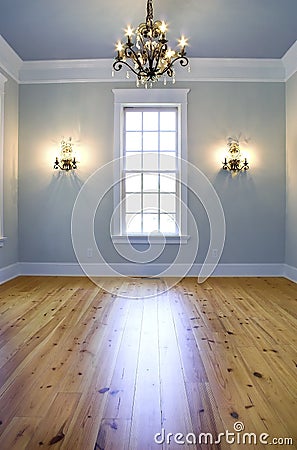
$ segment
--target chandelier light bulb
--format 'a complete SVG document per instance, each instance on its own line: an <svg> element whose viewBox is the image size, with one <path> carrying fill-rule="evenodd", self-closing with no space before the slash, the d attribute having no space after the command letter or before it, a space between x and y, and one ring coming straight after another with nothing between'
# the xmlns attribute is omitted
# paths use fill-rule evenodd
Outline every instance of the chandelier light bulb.
<svg viewBox="0 0 297 450"><path fill-rule="evenodd" d="M188 39L183 36L180 36L182 37L178 40L178 44L182 49L185 48L188 44Z"/></svg>
<svg viewBox="0 0 297 450"><path fill-rule="evenodd" d="M116 49L118 53L121 53L124 49L124 47L122 43L120 42L122 41L118 41L116 45Z"/></svg>
<svg viewBox="0 0 297 450"><path fill-rule="evenodd" d="M134 35L133 28L129 25L128 25L126 30L124 31L126 31L125 35L129 37L132 37L133 33Z"/></svg>
<svg viewBox="0 0 297 450"><path fill-rule="evenodd" d="M161 33L165 34L168 30L168 26L167 25L163 20L159 28L161 32Z"/></svg>
<svg viewBox="0 0 297 450"><path fill-rule="evenodd" d="M175 55L175 51L174 51L169 48L168 48L167 52L166 50L165 58L171 60Z"/></svg>

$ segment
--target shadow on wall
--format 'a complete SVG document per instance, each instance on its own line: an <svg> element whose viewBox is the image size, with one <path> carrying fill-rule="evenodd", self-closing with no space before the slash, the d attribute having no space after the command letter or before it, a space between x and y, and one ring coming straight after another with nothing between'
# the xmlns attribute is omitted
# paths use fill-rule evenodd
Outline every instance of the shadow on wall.
<svg viewBox="0 0 297 450"><path fill-rule="evenodd" d="M27 242L24 244L26 248L25 252L34 262L75 262L76 260L72 247L71 232L71 220L73 207L78 194L83 184L83 180L74 172L68 173L58 171L53 174L50 182L35 198L35 205L30 204L30 213L28 209L26 216L26 228Z"/></svg>
<svg viewBox="0 0 297 450"><path fill-rule="evenodd" d="M253 212L257 211L261 203L261 197L254 182L252 175L249 171L244 171L236 173L221 169L217 174L213 181L213 185L217 192L222 203L225 214L225 216L236 219L236 223L240 225L247 222L243 219L249 220ZM239 220L239 215L241 215L241 220Z"/></svg>
<svg viewBox="0 0 297 450"><path fill-rule="evenodd" d="M212 182L220 198L223 208L226 220L226 236L224 262L233 262L232 259L244 262L249 260L256 261L266 261L267 249L272 246L271 237L274 233L273 229L274 225L270 206L267 204L265 194L255 183L252 173L249 171L234 173L221 169ZM271 223L269 217L271 217Z"/></svg>

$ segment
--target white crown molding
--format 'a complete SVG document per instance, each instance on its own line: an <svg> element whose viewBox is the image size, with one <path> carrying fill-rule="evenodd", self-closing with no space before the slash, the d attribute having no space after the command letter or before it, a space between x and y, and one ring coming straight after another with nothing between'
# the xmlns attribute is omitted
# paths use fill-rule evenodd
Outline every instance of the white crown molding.
<svg viewBox="0 0 297 450"><path fill-rule="evenodd" d="M283 57L282 60L283 65L285 69L285 81L287 81L297 70L297 39L295 42L289 49Z"/></svg>
<svg viewBox="0 0 297 450"><path fill-rule="evenodd" d="M285 72L281 59L225 59L191 58L191 73L185 68L177 67L176 72L179 81L223 81L284 82ZM112 59L101 59L99 60L77 60L43 61L31 61L23 62L19 74L19 80L20 84L83 82L124 82L135 83L132 79L127 80L125 68L121 73L115 73L115 77L111 77Z"/></svg>
<svg viewBox="0 0 297 450"><path fill-rule="evenodd" d="M46 61L24 61L19 73L19 82L22 84L61 83L86 82L109 82L114 81L111 75L111 69L112 61L108 59L96 59L92 60L68 60Z"/></svg>
<svg viewBox="0 0 297 450"><path fill-rule="evenodd" d="M111 75L112 59L78 60L23 61L0 35L0 67L16 81L23 84L62 83L85 82L120 82L135 83L131 80L126 79L124 70L113 77ZM286 82L297 70L297 40L281 59L243 59L237 58L233 59L217 58L191 58L191 72L189 73L186 68L177 67L178 81L220 81L243 82Z"/></svg>
<svg viewBox="0 0 297 450"><path fill-rule="evenodd" d="M225 58L193 58L190 60L191 70L189 73L186 69L179 67L176 68L177 76L179 81L212 81L251 82L284 82L284 68L280 59L253 59L235 58L231 59Z"/></svg>
<svg viewBox="0 0 297 450"><path fill-rule="evenodd" d="M23 63L22 59L18 56L0 34L0 67L10 76L16 81L19 82L19 72L21 67Z"/></svg>

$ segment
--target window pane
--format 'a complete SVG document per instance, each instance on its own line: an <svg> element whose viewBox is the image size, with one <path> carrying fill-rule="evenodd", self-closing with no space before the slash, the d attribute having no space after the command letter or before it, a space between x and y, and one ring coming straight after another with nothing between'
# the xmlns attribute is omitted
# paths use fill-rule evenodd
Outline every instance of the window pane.
<svg viewBox="0 0 297 450"><path fill-rule="evenodd" d="M126 197L126 210L127 212L140 213L142 209L141 200L141 194L131 194Z"/></svg>
<svg viewBox="0 0 297 450"><path fill-rule="evenodd" d="M141 112L131 111L126 111L126 130L129 131L134 131L141 130L142 128L142 114Z"/></svg>
<svg viewBox="0 0 297 450"><path fill-rule="evenodd" d="M126 135L126 151L137 151L135 150L141 151L142 147L142 133L140 132L127 132Z"/></svg>
<svg viewBox="0 0 297 450"><path fill-rule="evenodd" d="M171 175L160 175L160 191L163 192L175 192L176 190L176 181L175 176Z"/></svg>
<svg viewBox="0 0 297 450"><path fill-rule="evenodd" d="M143 135L143 150L146 151L157 151L159 147L158 138L158 132L144 132Z"/></svg>
<svg viewBox="0 0 297 450"><path fill-rule="evenodd" d="M174 151L176 148L176 133L174 132L163 132L161 133L160 134L160 151L168 150L169 151Z"/></svg>
<svg viewBox="0 0 297 450"><path fill-rule="evenodd" d="M177 226L175 218L175 215L161 214L160 217L160 231L164 233L176 233L177 231Z"/></svg>
<svg viewBox="0 0 297 450"><path fill-rule="evenodd" d="M176 170L177 161L176 158L176 153L174 152L170 152L166 153L160 153L160 170Z"/></svg>
<svg viewBox="0 0 297 450"><path fill-rule="evenodd" d="M143 231L148 233L156 231L158 231L158 214L144 214L143 217Z"/></svg>
<svg viewBox="0 0 297 450"><path fill-rule="evenodd" d="M143 168L144 170L157 171L158 169L158 153L143 153Z"/></svg>
<svg viewBox="0 0 297 450"><path fill-rule="evenodd" d="M175 213L176 211L176 198L175 194L160 194L160 212L163 213Z"/></svg>
<svg viewBox="0 0 297 450"><path fill-rule="evenodd" d="M141 170L142 168L142 153L134 153L130 152L126 154L126 160L125 158L126 165L126 169L129 170Z"/></svg>
<svg viewBox="0 0 297 450"><path fill-rule="evenodd" d="M141 233L141 214L126 214L126 232L129 233Z"/></svg>
<svg viewBox="0 0 297 450"><path fill-rule="evenodd" d="M146 192L154 191L158 191L158 175L156 174L148 174L144 173L143 176L143 191L148 191Z"/></svg>
<svg viewBox="0 0 297 450"><path fill-rule="evenodd" d="M144 194L143 197L143 208L144 212L148 209L152 209L153 207L156 211L154 212L157 212L158 208L158 194L154 194L150 193L148 194Z"/></svg>
<svg viewBox="0 0 297 450"><path fill-rule="evenodd" d="M147 131L150 130L158 130L158 112L155 112L151 111L149 112L144 112L143 115L143 130Z"/></svg>
<svg viewBox="0 0 297 450"><path fill-rule="evenodd" d="M141 175L139 174L135 174L137 175L127 175L126 178L126 192L141 192Z"/></svg>
<svg viewBox="0 0 297 450"><path fill-rule="evenodd" d="M172 111L165 111L160 113L160 130L176 130L176 112Z"/></svg>

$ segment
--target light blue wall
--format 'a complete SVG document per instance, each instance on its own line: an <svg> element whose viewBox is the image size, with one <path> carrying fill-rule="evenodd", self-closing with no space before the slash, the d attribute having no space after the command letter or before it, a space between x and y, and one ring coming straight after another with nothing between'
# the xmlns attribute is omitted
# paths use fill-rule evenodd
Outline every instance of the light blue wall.
<svg viewBox="0 0 297 450"><path fill-rule="evenodd" d="M4 234L7 238L2 248L0 248L0 268L2 268L18 262L18 196L17 192L18 186L18 84L2 71L3 75L8 79L5 85L4 110L4 200Z"/></svg>
<svg viewBox="0 0 297 450"><path fill-rule="evenodd" d="M189 84L177 83L175 87L190 88L188 112L188 159L206 174L217 191L225 212L227 227L226 243L221 262L227 263L280 263L284 261L285 238L285 87L283 83L264 83L194 82ZM93 171L113 158L113 99L112 88L128 87L127 84L94 83L82 84L20 85L19 172L19 220L20 260L28 262L76 262L71 242L70 229L71 212L80 187ZM248 173L235 177L221 170L222 152L229 136L239 137L244 148L250 151L252 167ZM55 150L63 136L71 136L81 154L77 176L55 172L52 168ZM100 215L96 218L98 242L102 243L102 249L109 261L124 262L113 249L109 236L109 223L113 208L111 192L105 199ZM200 249L197 260L202 261L208 246L209 236L209 225L204 208L189 194L189 206L197 220L200 238ZM171 261L177 248L172 245L166 249L159 262Z"/></svg>
<svg viewBox="0 0 297 450"><path fill-rule="evenodd" d="M287 115L286 119L287 129L286 139L287 151L287 204L286 227L286 263L291 266L297 268L297 178L296 174L297 160L297 72L288 81L286 87L286 107Z"/></svg>
<svg viewBox="0 0 297 450"><path fill-rule="evenodd" d="M228 263L243 263L284 262L285 212L285 103L284 99L285 89L284 85L280 83L198 83L192 88L189 100L189 159L209 177L221 200L225 214L227 230L225 247L221 262ZM243 148L250 156L250 170L236 177L219 170L219 149L224 148L228 136L239 137Z"/></svg>

